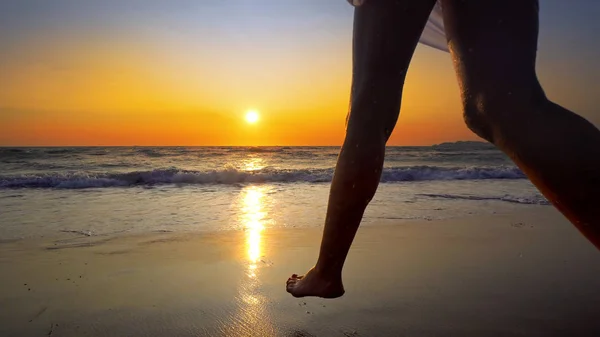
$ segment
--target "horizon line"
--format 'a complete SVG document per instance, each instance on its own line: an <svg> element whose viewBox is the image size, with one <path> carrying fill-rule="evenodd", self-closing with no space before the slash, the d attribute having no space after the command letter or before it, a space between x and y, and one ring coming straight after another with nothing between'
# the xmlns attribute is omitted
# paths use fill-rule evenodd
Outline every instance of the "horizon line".
<svg viewBox="0 0 600 337"><path fill-rule="evenodd" d="M250 148L273 147L343 147L340 143L339 145L0 145L0 148L89 148L96 147L115 148L136 147L140 148L149 147L177 148L178 147L194 147L198 148L203 147L207 148L210 147L245 147ZM427 147L445 144L468 143L481 143L486 144L489 142L479 141L465 140L467 141L452 141L426 145L386 145L386 147Z"/></svg>

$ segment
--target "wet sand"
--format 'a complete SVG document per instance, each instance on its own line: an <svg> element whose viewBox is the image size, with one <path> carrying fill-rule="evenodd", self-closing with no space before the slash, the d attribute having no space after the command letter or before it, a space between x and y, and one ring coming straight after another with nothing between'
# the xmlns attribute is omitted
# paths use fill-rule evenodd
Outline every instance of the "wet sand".
<svg viewBox="0 0 600 337"><path fill-rule="evenodd" d="M361 228L348 260L344 274L346 294L343 298L332 300L312 298L296 299L285 293L285 281L290 274L304 272L316 259L322 228L264 229L203 234L159 233L141 236L91 237L66 232L62 237L0 242L0 336L402 336L600 336L600 253L554 210L548 206L545 210L487 217L403 223L388 223Z"/></svg>

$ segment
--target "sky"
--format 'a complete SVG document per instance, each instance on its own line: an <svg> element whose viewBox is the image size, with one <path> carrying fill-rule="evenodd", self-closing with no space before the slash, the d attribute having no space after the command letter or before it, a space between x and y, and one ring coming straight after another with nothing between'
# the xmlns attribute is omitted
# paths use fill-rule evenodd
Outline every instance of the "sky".
<svg viewBox="0 0 600 337"><path fill-rule="evenodd" d="M344 0L201 0L128 0L22 0L0 2L0 146L205 145L339 145L343 141L351 78L351 47L353 8ZM600 125L600 95L598 91L600 52L600 0L540 0L540 36L537 67L540 80L548 96L554 101L582 115L596 125ZM459 140L479 140L463 124L458 86L449 54L419 44L413 58L406 81L399 122L388 145L426 145ZM243 117L249 109L259 111L260 121L249 125Z"/></svg>

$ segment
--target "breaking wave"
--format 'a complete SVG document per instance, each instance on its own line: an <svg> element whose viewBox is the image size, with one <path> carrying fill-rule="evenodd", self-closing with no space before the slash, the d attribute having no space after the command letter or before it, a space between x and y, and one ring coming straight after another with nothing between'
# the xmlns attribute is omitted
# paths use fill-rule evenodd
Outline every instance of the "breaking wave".
<svg viewBox="0 0 600 337"><path fill-rule="evenodd" d="M15 176L0 176L0 188L59 188L70 189L116 187L140 186L170 184L188 185L195 184L232 184L255 183L322 183L331 181L334 169L279 169L267 167L261 170L247 171L232 169L209 171L196 171L173 169L161 169L123 173L88 173L84 172L68 173L55 173ZM388 183L418 181L449 180L513 179L525 179L525 175L517 167L458 167L454 168L430 166L386 167L381 175L381 182Z"/></svg>

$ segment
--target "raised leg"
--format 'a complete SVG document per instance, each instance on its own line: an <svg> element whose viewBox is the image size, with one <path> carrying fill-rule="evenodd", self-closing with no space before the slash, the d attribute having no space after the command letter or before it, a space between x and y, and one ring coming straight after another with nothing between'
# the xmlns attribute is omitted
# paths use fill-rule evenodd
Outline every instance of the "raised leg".
<svg viewBox="0 0 600 337"><path fill-rule="evenodd" d="M345 140L339 156L332 183L320 252L316 265L304 276L293 275L287 280L286 290L296 297L313 296L331 298L343 296L342 269L349 250L359 226L365 209L374 195L379 183L385 152L385 146L398 118L403 85L408 66L435 0L374 0L356 8L354 20L353 63L353 76L350 107Z"/></svg>
<svg viewBox="0 0 600 337"><path fill-rule="evenodd" d="M512 159L547 198L591 241L600 249L600 131L585 119L549 100L538 81L535 68L537 46L539 5L537 0L442 0L445 27L460 86L466 123L475 133L494 144Z"/></svg>

